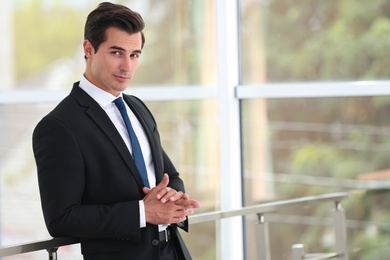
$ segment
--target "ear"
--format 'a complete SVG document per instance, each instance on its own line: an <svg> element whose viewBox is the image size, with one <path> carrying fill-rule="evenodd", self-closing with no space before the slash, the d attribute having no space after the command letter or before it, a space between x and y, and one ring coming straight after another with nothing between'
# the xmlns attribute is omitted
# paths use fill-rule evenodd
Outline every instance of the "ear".
<svg viewBox="0 0 390 260"><path fill-rule="evenodd" d="M84 40L83 45L85 57L88 59L90 59L93 53L94 53L94 49L90 41L88 40Z"/></svg>

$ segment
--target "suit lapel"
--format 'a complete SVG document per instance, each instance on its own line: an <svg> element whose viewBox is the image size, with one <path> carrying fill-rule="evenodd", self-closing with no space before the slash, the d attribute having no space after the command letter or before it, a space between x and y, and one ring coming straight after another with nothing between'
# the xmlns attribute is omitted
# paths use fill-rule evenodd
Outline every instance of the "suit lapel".
<svg viewBox="0 0 390 260"><path fill-rule="evenodd" d="M131 174L133 174L140 188L144 186L140 175L133 159L129 151L122 138L116 129L114 125L103 109L99 105L96 101L92 99L89 95L78 86L78 83L75 83L72 90L71 95L79 102L80 106L84 107L86 115L92 119L98 127L112 143L119 153L123 160L130 170Z"/></svg>

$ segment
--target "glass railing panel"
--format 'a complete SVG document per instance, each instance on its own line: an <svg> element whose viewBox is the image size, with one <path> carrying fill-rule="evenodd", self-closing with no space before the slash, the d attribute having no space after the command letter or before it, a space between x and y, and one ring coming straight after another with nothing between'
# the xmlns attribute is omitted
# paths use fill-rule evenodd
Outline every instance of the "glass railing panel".
<svg viewBox="0 0 390 260"><path fill-rule="evenodd" d="M357 255L361 259L370 255L382 256L389 242L384 238L388 232L389 221L387 217L390 213L390 207L385 203L390 183L388 152L390 121L388 114L390 107L390 98L386 96L366 96L368 97L316 98L254 99L243 101L243 132L245 205L250 205L260 202L349 190L355 194L344 205L347 214L347 218L352 224L348 226L349 250L360 254L350 254L351 259ZM299 240L316 241L327 238L325 227L320 235L317 227L311 227L305 223L301 224L289 223L289 219L305 219L305 211L300 210L277 217L282 221L275 224L276 234L271 240L275 241L285 249L289 250L287 239L291 236ZM272 254L286 254L275 248ZM248 229L247 242L253 239ZM326 209L319 208L314 211L321 213ZM376 241L368 244L367 241Z"/></svg>

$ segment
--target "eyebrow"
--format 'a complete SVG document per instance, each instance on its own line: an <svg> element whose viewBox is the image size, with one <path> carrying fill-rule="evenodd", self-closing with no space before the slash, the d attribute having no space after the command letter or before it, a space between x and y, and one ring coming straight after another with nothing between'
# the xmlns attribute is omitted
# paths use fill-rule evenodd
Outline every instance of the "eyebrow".
<svg viewBox="0 0 390 260"><path fill-rule="evenodd" d="M110 49L115 50L117 50L125 52L127 51L123 48L118 46L113 45L115 46L111 46ZM135 50L131 52L133 53L137 53L141 54L142 52L142 50Z"/></svg>

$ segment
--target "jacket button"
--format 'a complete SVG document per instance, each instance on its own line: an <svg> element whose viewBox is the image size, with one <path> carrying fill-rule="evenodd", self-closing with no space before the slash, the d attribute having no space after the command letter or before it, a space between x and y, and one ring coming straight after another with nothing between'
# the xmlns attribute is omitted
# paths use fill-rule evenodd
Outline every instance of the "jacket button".
<svg viewBox="0 0 390 260"><path fill-rule="evenodd" d="M153 239L152 242L153 247L154 246L158 246L160 242L159 241L158 239Z"/></svg>

